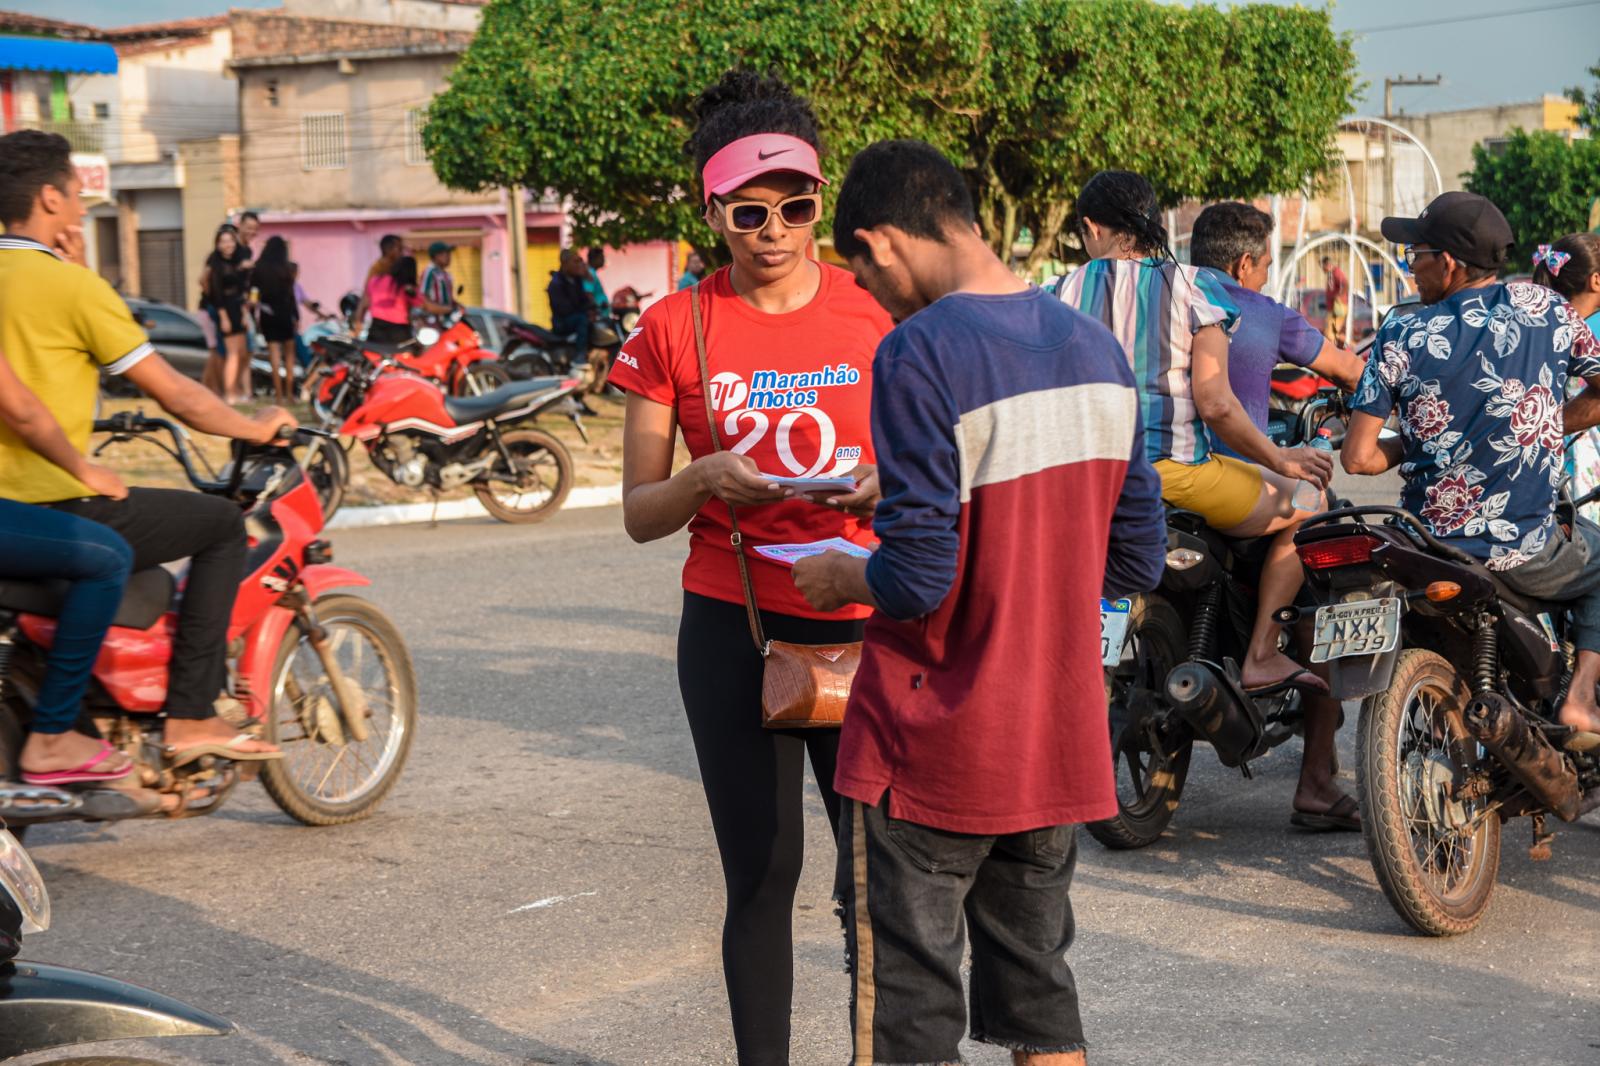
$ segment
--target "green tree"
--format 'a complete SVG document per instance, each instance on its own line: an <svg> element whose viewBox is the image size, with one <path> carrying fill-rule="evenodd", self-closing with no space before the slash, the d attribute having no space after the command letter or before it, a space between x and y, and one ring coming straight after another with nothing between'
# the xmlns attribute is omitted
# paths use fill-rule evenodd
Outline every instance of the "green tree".
<svg viewBox="0 0 1600 1066"><path fill-rule="evenodd" d="M1572 87L1568 89L1568 99L1580 108L1575 120L1579 126L1593 133L1600 133L1600 83L1586 93L1582 87ZM1600 64L1588 68L1587 74L1600 81Z"/></svg>
<svg viewBox="0 0 1600 1066"><path fill-rule="evenodd" d="M624 6L579 0L492 0L472 45L433 104L423 140L444 183L469 190L521 183L571 198L577 240L711 239L699 220L691 165L683 152L694 96L732 65L775 70L814 100L836 175L855 151L882 137L917 137L939 146L968 173L985 233L996 248L1010 247L1024 227L1036 236L1029 269L1054 254L1078 187L1095 170L1114 166L1147 174L1168 204L1187 198L1243 197L1296 189L1337 162L1331 131L1353 102L1354 55L1348 38L1332 32L1327 12L1265 5L1185 8L1142 0L818 0L802 4L751 0L714 10L670 0L636 0Z"/></svg>
<svg viewBox="0 0 1600 1066"><path fill-rule="evenodd" d="M1473 170L1466 176L1466 188L1493 201L1505 215L1517 240L1511 260L1511 269L1525 271L1535 246L1587 228L1591 202L1600 186L1600 141L1589 139L1570 140L1553 131L1530 131L1514 130L1505 144L1492 151L1479 144L1473 148Z"/></svg>

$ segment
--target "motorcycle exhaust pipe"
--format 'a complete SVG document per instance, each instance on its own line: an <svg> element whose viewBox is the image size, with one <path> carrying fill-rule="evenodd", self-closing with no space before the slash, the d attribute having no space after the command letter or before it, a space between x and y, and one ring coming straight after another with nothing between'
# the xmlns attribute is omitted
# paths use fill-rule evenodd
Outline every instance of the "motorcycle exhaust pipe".
<svg viewBox="0 0 1600 1066"><path fill-rule="evenodd" d="M1542 804L1564 821L1571 822L1579 816L1582 797L1576 773L1563 755L1508 701L1498 694L1487 693L1475 696L1465 709L1464 720L1468 732L1504 765L1521 785Z"/></svg>
<svg viewBox="0 0 1600 1066"><path fill-rule="evenodd" d="M1207 663L1190 662L1178 665L1168 676L1166 684L1167 695L1176 713L1211 744L1224 766L1243 767L1248 777L1248 760L1256 755L1261 735L1248 711L1238 703L1242 697L1232 685L1226 684Z"/></svg>

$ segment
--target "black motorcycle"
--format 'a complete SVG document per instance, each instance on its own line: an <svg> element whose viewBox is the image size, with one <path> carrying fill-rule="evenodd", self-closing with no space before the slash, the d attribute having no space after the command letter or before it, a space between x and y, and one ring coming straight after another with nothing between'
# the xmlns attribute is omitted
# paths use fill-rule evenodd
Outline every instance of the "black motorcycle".
<svg viewBox="0 0 1600 1066"><path fill-rule="evenodd" d="M1295 538L1317 606L1311 660L1329 663L1331 693L1340 700L1361 698L1357 780L1363 832L1378 882L1396 911L1416 930L1436 937L1464 933L1476 926L1489 906L1499 869L1501 825L1515 816L1532 816L1532 859L1549 859L1548 813L1569 822L1600 804L1600 751L1577 755L1562 747L1572 731L1554 721L1571 676L1573 653L1565 605L1519 595L1473 557L1434 538L1417 517L1397 507L1369 506L1340 509L1307 521ZM1570 529L1576 505L1564 503L1557 516Z"/></svg>
<svg viewBox="0 0 1600 1066"><path fill-rule="evenodd" d="M181 1036L224 1036L236 1031L232 1022L155 992L105 976L58 966L15 961L24 934L44 931L50 924L49 896L40 873L12 834L0 827L0 1062L44 1050L101 1041ZM0 791L29 791L29 787L6 784Z"/></svg>
<svg viewBox="0 0 1600 1066"><path fill-rule="evenodd" d="M1178 808L1197 738L1208 742L1221 763L1251 778L1251 762L1304 731L1300 694L1292 688L1255 696L1245 692L1240 673L1256 612L1256 584L1272 537L1233 539L1214 530L1196 513L1169 507L1167 560L1160 587L1152 593L1102 606L1102 642L1119 811L1114 817L1087 825L1089 833L1107 848L1130 849L1148 846L1161 836ZM1279 428L1272 439L1285 446L1311 441L1326 423L1336 438L1342 438L1342 401L1337 390L1327 389L1303 407L1292 425ZM1286 625L1298 617L1292 609L1279 617Z"/></svg>

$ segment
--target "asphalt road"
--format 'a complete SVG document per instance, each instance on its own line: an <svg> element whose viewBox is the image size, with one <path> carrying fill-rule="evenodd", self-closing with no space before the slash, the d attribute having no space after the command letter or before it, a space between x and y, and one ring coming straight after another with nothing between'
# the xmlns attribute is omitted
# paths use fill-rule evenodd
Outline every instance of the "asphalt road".
<svg viewBox="0 0 1600 1066"><path fill-rule="evenodd" d="M27 942L26 957L98 970L164 991L234 1018L242 1032L228 1039L113 1045L113 1050L173 1064L708 1064L733 1062L717 952L722 886L672 669L682 538L642 548L626 540L615 508L565 513L531 529L482 522L339 533L337 558L374 579L368 594L392 614L407 637L421 679L423 719L403 782L372 820L336 829L305 829L278 812L260 788L245 786L219 816L171 823L38 827L29 841L54 893L56 928ZM1490 915L1475 933L1445 942L1409 935L1377 889L1359 835L1303 836L1286 825L1299 748L1293 743L1261 762L1248 782L1200 750L1171 835L1141 853L1109 853L1084 837L1075 895L1081 933L1073 952L1095 1064L1600 1064L1600 821L1557 827L1553 862L1528 861L1525 820L1506 834L1501 880ZM844 1063L847 1051L841 936L830 903L831 844L813 791L807 868L797 900L794 1063ZM969 1061L996 1066L1007 1057L979 1047ZM1340 738L1349 765L1352 724Z"/></svg>

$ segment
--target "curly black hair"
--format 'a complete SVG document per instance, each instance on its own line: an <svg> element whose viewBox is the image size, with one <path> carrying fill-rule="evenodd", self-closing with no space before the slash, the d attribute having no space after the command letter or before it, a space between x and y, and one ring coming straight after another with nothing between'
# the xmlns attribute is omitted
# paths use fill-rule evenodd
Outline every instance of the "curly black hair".
<svg viewBox="0 0 1600 1066"><path fill-rule="evenodd" d="M1107 170L1096 173L1082 187L1076 200L1074 212L1077 220L1089 219L1114 231L1130 235L1138 251L1168 259L1172 258L1167 231L1162 221L1159 201L1150 183L1141 175L1126 171Z"/></svg>
<svg viewBox="0 0 1600 1066"><path fill-rule="evenodd" d="M733 69L724 74L719 82L703 91L692 106L696 127L684 145L685 152L692 157L697 175L716 152L741 138L762 133L787 134L811 144L821 154L823 147L816 116L808 100L794 92L785 82L775 75L761 75L745 69Z"/></svg>

